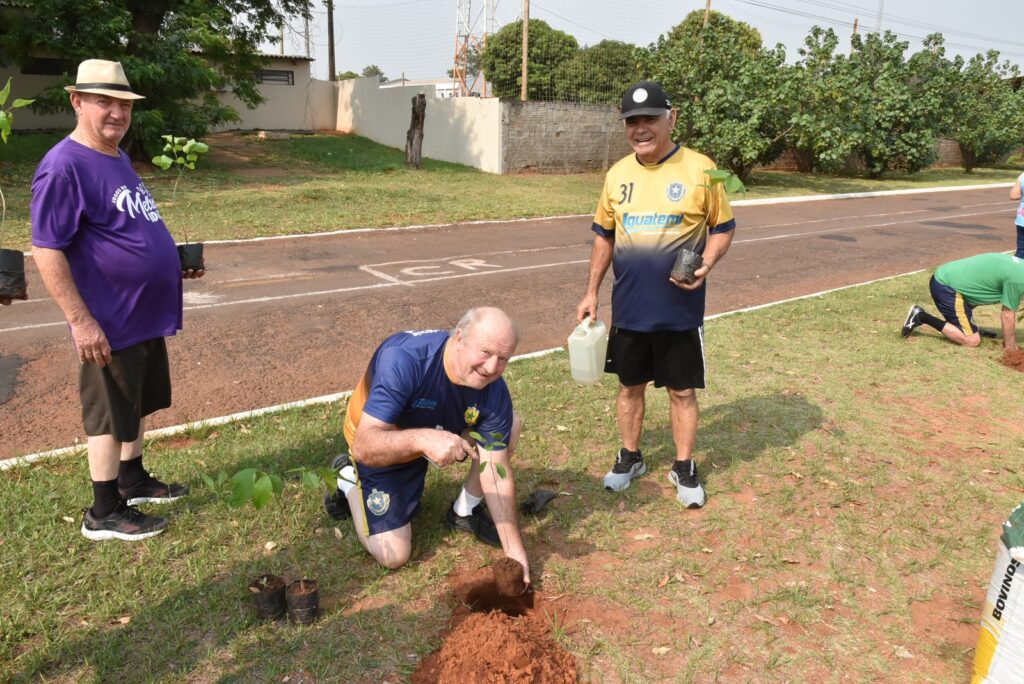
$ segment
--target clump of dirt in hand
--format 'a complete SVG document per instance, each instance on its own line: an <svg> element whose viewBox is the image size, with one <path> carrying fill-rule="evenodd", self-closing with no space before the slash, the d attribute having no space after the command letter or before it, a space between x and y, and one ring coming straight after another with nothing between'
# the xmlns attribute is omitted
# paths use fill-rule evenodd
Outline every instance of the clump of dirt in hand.
<svg viewBox="0 0 1024 684"><path fill-rule="evenodd" d="M1000 360L1002 364L1012 369L1022 372L1024 372L1024 349L1019 348L1015 350L1004 352L1004 353Z"/></svg>
<svg viewBox="0 0 1024 684"><path fill-rule="evenodd" d="M522 595L526 590L526 585L524 579L524 568L517 560L506 557L494 563L492 567L495 585L498 592L504 596L512 597Z"/></svg>

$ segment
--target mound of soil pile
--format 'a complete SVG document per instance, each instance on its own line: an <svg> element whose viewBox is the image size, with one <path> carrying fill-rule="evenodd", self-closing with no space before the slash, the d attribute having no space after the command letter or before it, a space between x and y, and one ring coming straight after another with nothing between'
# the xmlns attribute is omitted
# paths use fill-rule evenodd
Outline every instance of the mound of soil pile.
<svg viewBox="0 0 1024 684"><path fill-rule="evenodd" d="M1001 364L1018 371L1024 372L1024 349L1018 348L1016 350L1004 353L1001 359Z"/></svg>
<svg viewBox="0 0 1024 684"><path fill-rule="evenodd" d="M452 593L459 604L454 613L450 630L441 648L424 659L412 677L413 684L436 684L446 682L473 684L574 684L577 680L577 666L573 657L558 646L550 636L550 619L540 607L543 600L539 593L531 592L522 597L504 597L497 591L489 568L482 568L467 581L455 587Z"/></svg>

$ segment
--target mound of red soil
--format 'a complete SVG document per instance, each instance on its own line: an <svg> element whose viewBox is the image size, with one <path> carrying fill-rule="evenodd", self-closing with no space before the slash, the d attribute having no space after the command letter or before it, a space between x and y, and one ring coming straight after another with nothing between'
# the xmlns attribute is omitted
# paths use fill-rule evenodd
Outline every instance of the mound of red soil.
<svg viewBox="0 0 1024 684"><path fill-rule="evenodd" d="M450 682L477 684L572 684L577 681L577 667L574 658L554 642L550 634L550 617L541 607L543 600L539 593L531 592L523 597L506 597L497 592L490 569L484 567L469 580L453 589L454 598L460 603L453 614L450 630L441 648L424 659L412 677L412 684L436 684Z"/></svg>
<svg viewBox="0 0 1024 684"><path fill-rule="evenodd" d="M1004 353L1001 359L1001 364L1018 371L1024 372L1024 349L1018 348L1016 350Z"/></svg>

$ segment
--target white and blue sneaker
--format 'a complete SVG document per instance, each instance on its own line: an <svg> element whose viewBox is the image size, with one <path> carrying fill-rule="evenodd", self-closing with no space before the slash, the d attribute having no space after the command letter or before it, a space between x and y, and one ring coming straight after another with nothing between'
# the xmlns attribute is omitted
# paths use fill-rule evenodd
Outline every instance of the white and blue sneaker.
<svg viewBox="0 0 1024 684"><path fill-rule="evenodd" d="M642 456L639 451L633 453L622 447L618 453L615 465L604 477L604 486L606 490L613 492L623 491L629 487L632 480L646 473L647 469Z"/></svg>
<svg viewBox="0 0 1024 684"><path fill-rule="evenodd" d="M691 459L684 461L676 461L669 473L669 481L677 487L677 500L687 508L696 509L704 506L706 500L705 493L698 480L695 462Z"/></svg>

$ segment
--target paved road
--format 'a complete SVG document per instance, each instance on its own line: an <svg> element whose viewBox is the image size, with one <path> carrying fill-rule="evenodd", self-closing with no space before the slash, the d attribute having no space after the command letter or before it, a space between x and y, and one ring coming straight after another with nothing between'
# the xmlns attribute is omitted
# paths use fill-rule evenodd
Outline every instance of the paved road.
<svg viewBox="0 0 1024 684"><path fill-rule="evenodd" d="M208 276L186 284L185 330L170 342L175 406L152 417L148 429L352 389L378 340L394 330L447 327L470 305L491 304L506 308L522 327L521 353L563 345L574 324L574 308L583 290L592 238L587 217L366 232L207 246ZM1001 188L736 207L738 230L729 255L714 272L708 295L708 313L726 311L919 269L975 253L1013 249L1013 204ZM67 445L82 436L77 399L77 360L59 310L47 296L29 259L30 301L0 309L0 459ZM608 316L609 280L602 290L603 315Z"/></svg>

